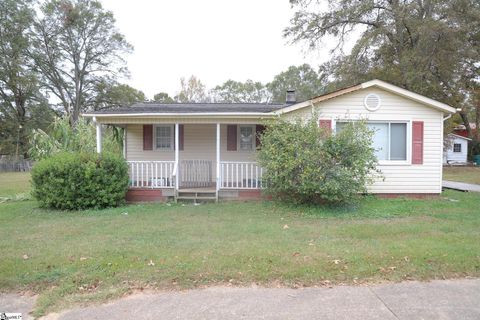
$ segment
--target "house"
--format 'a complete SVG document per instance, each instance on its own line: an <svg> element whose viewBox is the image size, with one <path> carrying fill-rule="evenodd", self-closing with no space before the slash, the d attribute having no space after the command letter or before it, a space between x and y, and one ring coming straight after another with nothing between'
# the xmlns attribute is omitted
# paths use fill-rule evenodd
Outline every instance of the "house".
<svg viewBox="0 0 480 320"><path fill-rule="evenodd" d="M472 140L470 138L455 134L452 133L447 135L446 140L447 140L445 144L444 151L443 164L467 164L468 146L468 142Z"/></svg>
<svg viewBox="0 0 480 320"><path fill-rule="evenodd" d="M129 164L130 176L130 188L126 199L131 201L162 200L167 197L182 198L257 198L261 195L263 170L256 162L256 149L259 143L255 134L262 131L264 122L275 117L283 117L287 119L308 118L317 115L319 124L334 131L347 121L367 119L370 127L375 130L374 144L380 167L384 177L369 187L369 192L391 196L401 194L427 195L441 193L443 142L443 118L455 112L455 108L379 80L373 80L301 102L295 101L293 92L287 92L287 104L211 103L165 104L143 103L111 110L104 110L83 114L94 119L97 125L97 151L101 151L101 126L107 124L125 128L124 155Z"/></svg>

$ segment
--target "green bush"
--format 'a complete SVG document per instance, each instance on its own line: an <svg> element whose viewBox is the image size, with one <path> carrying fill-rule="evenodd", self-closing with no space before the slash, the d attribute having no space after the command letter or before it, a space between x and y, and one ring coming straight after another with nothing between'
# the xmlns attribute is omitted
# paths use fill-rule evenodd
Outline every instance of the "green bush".
<svg viewBox="0 0 480 320"><path fill-rule="evenodd" d="M49 158L39 161L32 170L32 178L33 196L39 201L41 206L58 209L77 210L88 208L101 208L117 206L123 203L128 186L128 166L124 159L118 156L110 154L82 153L59 153Z"/></svg>
<svg viewBox="0 0 480 320"><path fill-rule="evenodd" d="M258 161L265 170L263 177L266 187L266 192L277 198L291 202L300 203L341 203L352 202L362 193L366 192L367 185L371 183L377 175L376 166L377 162L372 145L373 132L369 130L363 121L353 122L343 126L341 132L331 133L319 127L314 119L306 123L299 120L294 122L277 119L269 124L260 139L262 147L258 152Z"/></svg>

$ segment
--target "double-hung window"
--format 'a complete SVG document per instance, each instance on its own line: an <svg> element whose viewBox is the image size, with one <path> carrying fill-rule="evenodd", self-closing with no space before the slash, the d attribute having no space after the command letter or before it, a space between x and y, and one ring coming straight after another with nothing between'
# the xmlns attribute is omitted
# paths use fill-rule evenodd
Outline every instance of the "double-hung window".
<svg viewBox="0 0 480 320"><path fill-rule="evenodd" d="M238 148L242 151L250 151L254 149L254 145L255 141L254 136L255 133L254 126L248 125L250 126L241 126L243 125L239 126L239 144L240 148Z"/></svg>
<svg viewBox="0 0 480 320"><path fill-rule="evenodd" d="M159 125L155 126L155 148L159 150L172 150L174 142L173 141L174 137L173 136L174 128L173 130L173 125Z"/></svg>
<svg viewBox="0 0 480 320"><path fill-rule="evenodd" d="M367 122L368 128L374 132L373 139L373 146L375 150L375 155L379 161L407 161L407 151L408 141L407 137L408 133L408 122L392 122L376 121L374 122ZM338 133L347 122L336 122L336 130Z"/></svg>

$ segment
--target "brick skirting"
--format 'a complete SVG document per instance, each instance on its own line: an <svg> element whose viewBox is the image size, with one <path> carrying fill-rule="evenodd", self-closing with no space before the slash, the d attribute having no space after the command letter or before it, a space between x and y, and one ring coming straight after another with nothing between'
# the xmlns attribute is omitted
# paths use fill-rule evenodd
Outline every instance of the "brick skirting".
<svg viewBox="0 0 480 320"><path fill-rule="evenodd" d="M398 198L405 197L403 198L421 199L434 198L439 196L441 194L437 193L372 193L372 195L377 197L380 198L385 198L389 199L394 198Z"/></svg>
<svg viewBox="0 0 480 320"><path fill-rule="evenodd" d="M164 202L168 199L163 194L161 189L129 189L127 192L126 197L126 201L129 202Z"/></svg>

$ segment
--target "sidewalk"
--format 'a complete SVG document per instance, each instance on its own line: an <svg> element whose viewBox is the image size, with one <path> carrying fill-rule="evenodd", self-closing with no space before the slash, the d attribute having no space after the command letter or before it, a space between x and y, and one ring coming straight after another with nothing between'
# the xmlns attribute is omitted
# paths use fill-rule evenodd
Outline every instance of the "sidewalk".
<svg viewBox="0 0 480 320"><path fill-rule="evenodd" d="M472 280L450 280L427 282L410 282L369 286L338 286L331 288L284 289L280 288L241 288L219 287L197 290L148 293L137 294L103 305L72 309L59 314L51 314L46 319L211 319L386 319L480 319L480 279Z"/></svg>

